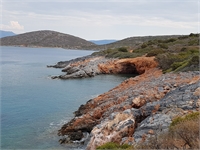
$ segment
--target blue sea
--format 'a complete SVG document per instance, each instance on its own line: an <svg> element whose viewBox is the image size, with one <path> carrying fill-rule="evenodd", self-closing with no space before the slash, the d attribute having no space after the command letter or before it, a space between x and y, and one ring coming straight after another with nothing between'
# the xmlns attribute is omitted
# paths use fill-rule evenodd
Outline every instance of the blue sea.
<svg viewBox="0 0 200 150"><path fill-rule="evenodd" d="M77 110L81 104L85 104L88 100L97 96L111 89L116 86L128 77L124 75L100 75L92 78L61 80L52 80L49 76L62 74L61 69L49 68L45 67L48 65L53 65L59 61L63 61L91 54L94 51L78 50L67 50L59 48L37 48L15 47L0 47L0 71L1 83L0 81L1 88L0 92L1 104L1 149L73 149L66 145L60 145L58 141L57 131L62 125L70 120L73 116L73 112Z"/></svg>

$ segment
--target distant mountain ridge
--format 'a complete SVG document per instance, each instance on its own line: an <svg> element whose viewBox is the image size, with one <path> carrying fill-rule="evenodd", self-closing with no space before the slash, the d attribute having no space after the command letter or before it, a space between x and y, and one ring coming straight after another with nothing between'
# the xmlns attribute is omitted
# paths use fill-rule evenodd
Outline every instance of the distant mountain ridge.
<svg viewBox="0 0 200 150"><path fill-rule="evenodd" d="M103 45L113 43L117 41L118 40L90 40L90 42L91 42L98 45Z"/></svg>
<svg viewBox="0 0 200 150"><path fill-rule="evenodd" d="M69 49L82 49L91 46L95 46L95 44L91 42L85 40L81 38L77 37L71 35L58 32L54 31L46 30L43 30L39 31L30 32L22 34L21 34L14 36L1 38L1 45L4 46L16 46L35 47L59 47Z"/></svg>
<svg viewBox="0 0 200 150"><path fill-rule="evenodd" d="M141 44L150 40L154 40L157 39L162 40L179 37L180 36L185 36L183 35L168 35L148 36L144 36L130 37L120 40L117 41L113 40L94 40L88 41L84 39L71 35L49 30L42 30L40 31L27 32L27 33L6 37L0 39L0 45L5 46L14 46L35 47L58 47L66 49L77 49L94 50L98 50L113 49L121 47L128 47L134 49L141 45Z"/></svg>
<svg viewBox="0 0 200 150"><path fill-rule="evenodd" d="M16 35L16 34L10 31L6 31L0 30L0 38L7 37L8 36L12 36Z"/></svg>

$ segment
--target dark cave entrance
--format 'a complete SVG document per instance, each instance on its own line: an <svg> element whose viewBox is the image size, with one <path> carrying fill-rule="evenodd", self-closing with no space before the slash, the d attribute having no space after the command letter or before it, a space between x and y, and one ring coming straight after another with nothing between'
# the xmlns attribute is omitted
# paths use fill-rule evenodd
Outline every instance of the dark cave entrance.
<svg viewBox="0 0 200 150"><path fill-rule="evenodd" d="M135 64L131 63L127 62L129 63L124 63L120 65L122 65L122 69L120 70L119 74L128 74L139 75L139 74L135 66Z"/></svg>

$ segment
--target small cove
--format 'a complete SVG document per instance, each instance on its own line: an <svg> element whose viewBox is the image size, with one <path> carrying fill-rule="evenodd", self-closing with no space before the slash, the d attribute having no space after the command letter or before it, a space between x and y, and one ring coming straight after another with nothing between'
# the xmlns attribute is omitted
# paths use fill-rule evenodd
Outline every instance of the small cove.
<svg viewBox="0 0 200 150"><path fill-rule="evenodd" d="M1 94L1 149L66 149L66 145L60 145L58 141L60 137L57 137L57 130L65 123L73 117L73 113L81 104L85 104L88 100L113 88L126 79L127 75L100 75L92 78L65 80L53 80L49 78L52 75L62 74L60 69L51 68L47 68L46 65L51 65L56 63L59 61L64 61L91 54L94 51L78 50L66 50L58 48L37 48L15 47L1 47Z"/></svg>

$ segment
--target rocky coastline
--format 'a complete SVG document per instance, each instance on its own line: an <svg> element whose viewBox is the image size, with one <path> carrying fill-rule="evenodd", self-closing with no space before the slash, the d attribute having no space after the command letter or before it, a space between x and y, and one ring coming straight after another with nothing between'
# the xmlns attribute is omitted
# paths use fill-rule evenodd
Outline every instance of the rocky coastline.
<svg viewBox="0 0 200 150"><path fill-rule="evenodd" d="M62 68L62 71L67 73L64 75L52 76L52 79L66 79L92 77L101 74L118 74L122 73L131 74L138 74L138 76L126 80L116 87L107 92L89 100L86 104L80 106L78 110L73 114L75 115L73 119L62 127L58 132L58 135L62 137L59 142L62 144L67 143L81 143L85 145L87 150L93 150L97 147L108 142L116 142L122 144L127 143L135 146L157 132L161 132L167 130L170 124L175 117L184 115L193 112L199 111L200 103L200 80L199 71L193 71L174 73L169 73L163 74L154 58L155 57L147 57L143 56L134 58L116 59L109 59L102 56L87 56L69 61L59 62L55 65L49 66L48 67Z"/></svg>
<svg viewBox="0 0 200 150"><path fill-rule="evenodd" d="M68 61L61 61L54 65L50 65L46 67L61 68L62 68L62 72L66 72L66 74L64 75L60 75L50 77L53 79L64 79L81 78L92 77L101 74L142 74L146 71L157 66L157 62L154 59L154 57L145 57L145 56L134 58L117 59L115 58L107 58L103 56L93 56L89 55L91 56L87 56L75 59Z"/></svg>

